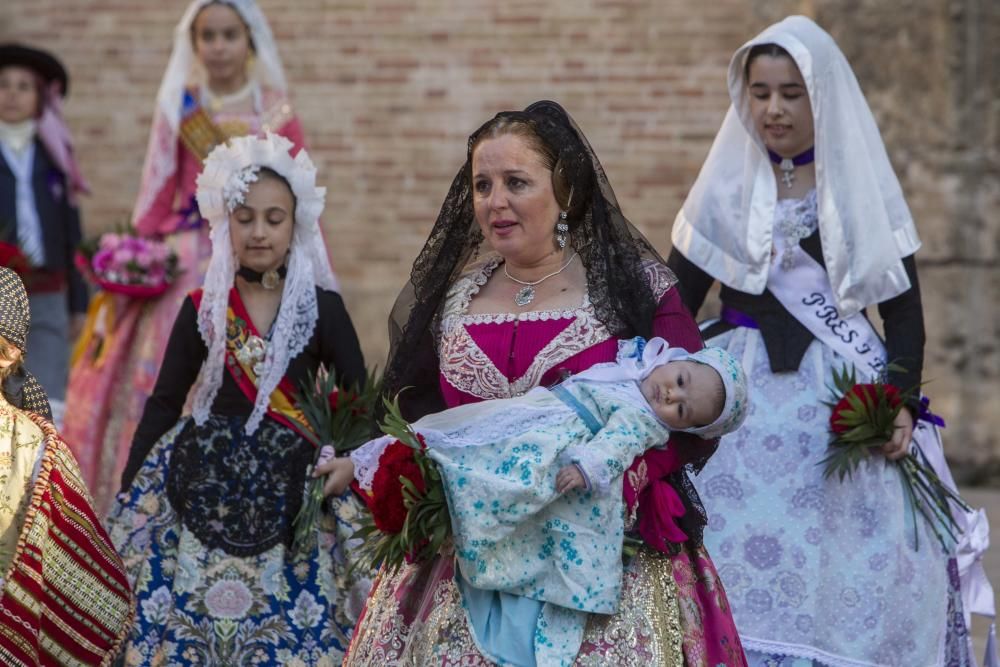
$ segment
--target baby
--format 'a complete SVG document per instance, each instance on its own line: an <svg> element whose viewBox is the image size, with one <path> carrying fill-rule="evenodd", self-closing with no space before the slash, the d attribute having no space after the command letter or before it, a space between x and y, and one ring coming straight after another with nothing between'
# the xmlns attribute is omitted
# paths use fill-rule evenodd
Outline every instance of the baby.
<svg viewBox="0 0 1000 667"><path fill-rule="evenodd" d="M747 413L745 378L739 365L726 351L710 347L695 353L669 347L664 339L652 338L648 344L640 338L620 342L617 362L597 365L552 388L536 388L524 396L459 406L418 420L412 427L425 436L450 433L440 447L454 448L455 432L461 432L477 448L502 448L497 441L536 437L539 424L521 418L526 413L536 413L541 405L556 398L563 403L557 412L564 416L568 407L574 418L584 421L588 428L579 441L563 447L558 458L566 462L555 475L555 489L560 495L577 488L593 489L594 476L603 490L609 479L592 464L597 434L639 410L650 427L638 451L665 444L671 430L688 432L710 440L737 429ZM340 494L357 475L364 489L369 486L382 451L391 440L385 436L360 447L350 459L330 460L334 450L326 446L321 459L330 472L326 492ZM596 401L605 393L620 398L609 411L589 410L576 396L579 392ZM632 436L629 449L640 443ZM428 447L435 450L435 444L428 440Z"/></svg>
<svg viewBox="0 0 1000 667"><path fill-rule="evenodd" d="M710 431L707 427L719 421L725 409L727 393L721 372L708 363L699 360L697 354L689 355L682 353L671 361L673 354L663 355L658 361L668 360L652 369L639 383L639 391L651 410L662 423L672 431L682 431L695 433L709 439L723 435L721 431L706 435ZM562 466L556 477L556 489L559 494L578 488L590 488L590 481L584 468L578 463ZM640 339L627 342L642 350L644 342ZM724 358L727 354L720 355L716 352L704 351L701 356L715 355ZM613 375L614 371L605 370L599 367L596 373ZM739 425L729 424L724 432L730 432ZM584 380L588 372L584 372L576 381ZM657 339L652 339L654 347L650 350L656 350ZM658 446L662 442L651 442L649 446ZM621 354L617 363L623 363ZM626 355L625 360L635 359Z"/></svg>
<svg viewBox="0 0 1000 667"><path fill-rule="evenodd" d="M621 342L616 362L597 365L551 388L537 388L522 396L463 405L423 417L411 426L424 437L432 459L439 465L446 488L460 559L481 563L470 570L470 581L486 588L501 584L485 573L496 569L483 544L495 544L549 521L570 507L590 503L603 533L611 531L598 547L614 547L608 563L621 556L621 478L633 459L648 448L665 446L671 430L688 432L710 440L737 429L747 413L746 381L740 364L721 348L708 348L692 353L670 347L661 337L646 342L639 338ZM365 444L346 458L328 462L328 490L338 494L356 477L362 489L370 489L379 458L391 439L385 436ZM562 520L578 524L575 509ZM586 500L573 497L572 490L587 492ZM478 547L463 551L461 547L474 541Z"/></svg>

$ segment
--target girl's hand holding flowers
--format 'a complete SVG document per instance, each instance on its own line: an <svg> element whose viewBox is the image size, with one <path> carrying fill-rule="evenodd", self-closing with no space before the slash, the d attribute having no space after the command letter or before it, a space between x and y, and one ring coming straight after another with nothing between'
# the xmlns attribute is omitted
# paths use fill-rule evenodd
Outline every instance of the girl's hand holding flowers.
<svg viewBox="0 0 1000 667"><path fill-rule="evenodd" d="M326 444L321 450L312 474L313 479L326 476L323 486L323 497L334 496L339 496L347 490L354 478L354 465L349 458L337 458L334 447Z"/></svg>
<svg viewBox="0 0 1000 667"><path fill-rule="evenodd" d="M914 423L912 413L907 409L903 407L896 416L893 423L894 428L892 438L881 446L881 450L884 456L891 461L898 461L907 455L909 451L909 444L912 438Z"/></svg>
<svg viewBox="0 0 1000 667"><path fill-rule="evenodd" d="M855 370L844 367L840 372L834 370L831 400L826 404L831 407L830 424L831 439L829 453L822 463L825 478L838 477L841 482L851 477L860 464L878 450L899 471L913 516L915 544L918 549L916 520L922 516L944 550L951 549L958 540L961 529L952 512L952 505L964 511L970 511L967 504L940 479L917 447L911 454L910 445L914 428L913 416L905 406L906 400L917 393L917 387L902 392L883 378L864 384L857 383ZM885 371L903 370L890 364Z"/></svg>

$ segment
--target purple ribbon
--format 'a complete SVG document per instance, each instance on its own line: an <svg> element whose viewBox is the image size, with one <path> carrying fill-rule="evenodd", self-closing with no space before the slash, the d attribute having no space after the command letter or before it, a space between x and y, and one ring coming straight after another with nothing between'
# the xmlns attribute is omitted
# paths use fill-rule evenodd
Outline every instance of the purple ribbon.
<svg viewBox="0 0 1000 667"><path fill-rule="evenodd" d="M195 194L192 195L186 205L177 212L179 218L177 226L177 231L184 231L200 229L207 222L201 217Z"/></svg>
<svg viewBox="0 0 1000 667"><path fill-rule="evenodd" d="M754 329L759 329L758 325L752 317L740 311L723 304L720 314L720 319L725 322L736 326Z"/></svg>
<svg viewBox="0 0 1000 667"><path fill-rule="evenodd" d="M791 158L792 161L795 166L802 166L810 163L814 161L814 147L811 147L802 153ZM770 160L774 163L780 165L782 161L786 158L769 149L767 150Z"/></svg>
<svg viewBox="0 0 1000 667"><path fill-rule="evenodd" d="M930 412L929 407L930 399L923 395L920 400L920 404L918 416L918 420L924 420L941 428L945 428L945 422L943 418Z"/></svg>

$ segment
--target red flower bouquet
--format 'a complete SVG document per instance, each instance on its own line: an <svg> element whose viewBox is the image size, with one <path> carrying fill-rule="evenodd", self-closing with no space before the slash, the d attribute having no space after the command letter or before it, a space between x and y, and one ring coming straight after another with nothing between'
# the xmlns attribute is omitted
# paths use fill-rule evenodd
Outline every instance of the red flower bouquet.
<svg viewBox="0 0 1000 667"><path fill-rule="evenodd" d="M331 445L337 455L347 453L366 441L372 430L374 404L381 392L381 384L374 372L369 374L362 388L339 386L334 373L330 373L321 367L319 372L305 381L295 399L311 429L310 439L316 447L316 457L309 472L319 463L322 446ZM313 545L316 527L324 498L324 477L308 480L303 504L294 521L294 549L307 550Z"/></svg>
<svg viewBox="0 0 1000 667"><path fill-rule="evenodd" d="M8 268L21 275L25 274L30 269L30 265L26 257L18 246L14 244L4 242L0 242L0 266Z"/></svg>
<svg viewBox="0 0 1000 667"><path fill-rule="evenodd" d="M416 496L426 493L426 486L420 467L415 458L417 450L397 439L384 450L379 460L378 468L373 479L370 508L375 526L383 533L395 534L402 531L407 515L407 511L404 494L404 478L411 485Z"/></svg>
<svg viewBox="0 0 1000 667"><path fill-rule="evenodd" d="M822 462L826 479L836 475L842 483L846 477L850 479L860 463L893 437L896 418L908 399L916 393L916 388L903 391L882 379L872 383L858 384L853 366L849 372L846 366L839 372L833 371L832 401L826 403L831 407L830 425L831 437L829 454ZM959 528L951 512L950 501L968 512L968 506L956 493L945 485L930 466L911 452L894 462L899 470L909 505L913 511L915 541L916 537L916 517L918 513L924 518L943 547L949 549L946 537L954 544ZM904 370L891 364L886 370Z"/></svg>
<svg viewBox="0 0 1000 667"><path fill-rule="evenodd" d="M381 427L383 432L396 439L382 453L373 479L371 493L366 500L372 516L356 535L364 540L363 551L374 567L382 563L389 572L395 572L404 562L417 562L425 560L436 554L451 536L451 524L439 468L428 455L423 438L414 432L399 413L398 399L392 402L386 400L387 416Z"/></svg>
<svg viewBox="0 0 1000 667"><path fill-rule="evenodd" d="M103 290L136 298L150 298L161 295L176 278L179 272L177 255L165 242L137 236L129 232L108 232L96 238L81 243L77 250L74 260L77 267L85 277Z"/></svg>

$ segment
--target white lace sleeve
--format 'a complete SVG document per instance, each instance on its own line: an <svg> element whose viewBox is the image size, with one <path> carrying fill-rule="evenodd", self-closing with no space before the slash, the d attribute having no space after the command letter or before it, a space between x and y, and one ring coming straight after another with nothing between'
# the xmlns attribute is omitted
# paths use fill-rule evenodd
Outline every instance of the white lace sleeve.
<svg viewBox="0 0 1000 667"><path fill-rule="evenodd" d="M355 467L354 475L360 486L366 490L370 490L372 486L374 475L378 468L378 462L385 448L395 440L389 436L383 436L368 442L351 452L350 457Z"/></svg>

